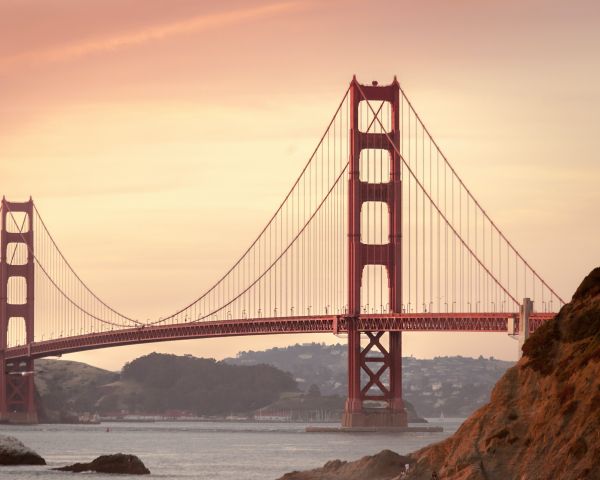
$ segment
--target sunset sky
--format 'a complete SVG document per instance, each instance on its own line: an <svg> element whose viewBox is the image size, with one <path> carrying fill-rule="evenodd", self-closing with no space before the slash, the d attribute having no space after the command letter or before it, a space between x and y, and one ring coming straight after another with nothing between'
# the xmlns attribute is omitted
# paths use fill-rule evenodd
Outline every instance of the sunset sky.
<svg viewBox="0 0 600 480"><path fill-rule="evenodd" d="M188 303L219 277L249 244L286 193L313 149L354 73L361 82L398 80L445 153L481 204L535 268L565 298L569 298L584 275L600 263L600 5L597 0L420 1L356 1L26 0L0 0L0 192L13 201L33 197L48 227L78 273L109 305L138 318L155 318ZM142 354L157 351L222 358L246 350L310 341L340 342L335 336L305 335L186 341L85 352L66 357L113 369ZM501 334L404 334L404 354L421 357L458 354L516 359L516 342Z"/></svg>

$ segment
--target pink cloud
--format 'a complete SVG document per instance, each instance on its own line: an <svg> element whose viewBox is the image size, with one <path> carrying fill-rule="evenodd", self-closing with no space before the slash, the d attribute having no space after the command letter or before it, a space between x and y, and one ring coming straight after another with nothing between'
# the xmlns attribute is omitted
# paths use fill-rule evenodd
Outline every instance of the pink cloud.
<svg viewBox="0 0 600 480"><path fill-rule="evenodd" d="M199 15L188 19L149 27L134 31L50 48L31 51L7 57L0 62L0 68L5 68L17 64L33 64L43 62L67 61L76 58L100 52L105 52L167 38L172 36L212 29L216 29L232 25L289 12L300 8L301 4L295 0L289 2L277 3L219 13Z"/></svg>

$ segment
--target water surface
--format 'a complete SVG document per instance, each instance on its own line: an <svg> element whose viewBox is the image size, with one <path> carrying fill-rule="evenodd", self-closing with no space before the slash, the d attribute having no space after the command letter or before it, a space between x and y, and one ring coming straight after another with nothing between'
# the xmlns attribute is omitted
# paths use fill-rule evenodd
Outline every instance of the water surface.
<svg viewBox="0 0 600 480"><path fill-rule="evenodd" d="M58 480L80 478L116 478L110 475L92 474L79 474L52 471L48 468L79 462L87 462L102 454L123 452L138 455L153 474L147 478L216 480L275 480L286 472L318 467L333 459L352 460L387 449L402 453L407 453L447 437L457 429L464 419L433 419L430 424L443 426L444 433L406 433L398 434L366 433L304 433L306 424L288 423L171 422L149 423L104 423L100 425L72 425L0 426L0 433L15 436L44 457L48 463L47 467L0 467L0 478L8 480ZM136 476L119 476L119 479L141 478Z"/></svg>

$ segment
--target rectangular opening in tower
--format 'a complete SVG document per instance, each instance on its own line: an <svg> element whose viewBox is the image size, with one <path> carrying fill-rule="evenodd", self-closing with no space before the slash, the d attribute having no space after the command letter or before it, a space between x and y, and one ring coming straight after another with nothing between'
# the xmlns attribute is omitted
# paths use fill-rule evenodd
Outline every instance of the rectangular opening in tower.
<svg viewBox="0 0 600 480"><path fill-rule="evenodd" d="M19 276L12 276L8 278L7 293L7 300L8 304L17 305L21 305L27 303L27 283L25 277Z"/></svg>
<svg viewBox="0 0 600 480"><path fill-rule="evenodd" d="M359 102L358 109L358 123L359 131L367 133L378 133L391 132L392 128L392 110L391 103L387 101L363 100Z"/></svg>
<svg viewBox="0 0 600 480"><path fill-rule="evenodd" d="M369 148L360 150L359 165L359 179L364 182L377 184L386 183L390 182L391 157L390 152L384 149L371 149Z"/></svg>
<svg viewBox="0 0 600 480"><path fill-rule="evenodd" d="M7 244L6 261L8 265L26 265L28 258L28 252L27 245L22 242L12 242Z"/></svg>
<svg viewBox="0 0 600 480"><path fill-rule="evenodd" d="M7 338L7 347L14 347L26 344L26 330L25 319L22 317L12 317L8 319Z"/></svg>
<svg viewBox="0 0 600 480"><path fill-rule="evenodd" d="M362 274L361 289L361 314L367 314L388 313L390 309L388 273L386 267L382 265L366 265L363 270Z"/></svg>
<svg viewBox="0 0 600 480"><path fill-rule="evenodd" d="M29 223L28 214L24 212L15 212L9 211L6 215L6 230L11 233L24 233L29 231Z"/></svg>
<svg viewBox="0 0 600 480"><path fill-rule="evenodd" d="M362 204L360 221L361 227L361 242L365 244L376 245L381 245L389 243L389 209L387 204L383 202L365 202ZM382 259L372 259L379 262Z"/></svg>

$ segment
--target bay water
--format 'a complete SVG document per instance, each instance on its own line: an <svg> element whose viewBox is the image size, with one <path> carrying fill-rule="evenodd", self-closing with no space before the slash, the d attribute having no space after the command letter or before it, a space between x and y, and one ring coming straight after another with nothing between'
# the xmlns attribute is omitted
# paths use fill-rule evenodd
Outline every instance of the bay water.
<svg viewBox="0 0 600 480"><path fill-rule="evenodd" d="M445 430L440 433L305 433L306 424L291 423L175 422L137 423L114 422L91 425L42 424L33 426L0 425L0 434L15 436L46 459L48 466L0 467L0 480L54 480L73 479L82 475L55 471L49 469L78 462L88 462L100 455L120 452L134 454L141 458L152 474L149 478L216 480L275 480L287 472L315 468L332 459L353 460L387 449L403 454L409 453L429 444L442 440L456 431L464 419L460 418L429 419L431 426L442 426ZM85 478L116 478L110 475L85 474ZM134 476L119 475L118 479L141 478Z"/></svg>

